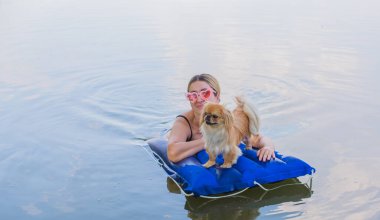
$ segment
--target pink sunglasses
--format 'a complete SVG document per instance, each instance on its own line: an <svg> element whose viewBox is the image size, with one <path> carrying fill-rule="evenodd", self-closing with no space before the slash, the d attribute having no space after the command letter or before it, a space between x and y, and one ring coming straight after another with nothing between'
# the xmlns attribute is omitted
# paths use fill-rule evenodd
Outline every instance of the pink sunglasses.
<svg viewBox="0 0 380 220"><path fill-rule="evenodd" d="M190 102L194 103L198 98L198 95L203 101L207 101L210 98L212 90L209 87L208 89L200 91L201 92L188 92L186 93L186 97Z"/></svg>

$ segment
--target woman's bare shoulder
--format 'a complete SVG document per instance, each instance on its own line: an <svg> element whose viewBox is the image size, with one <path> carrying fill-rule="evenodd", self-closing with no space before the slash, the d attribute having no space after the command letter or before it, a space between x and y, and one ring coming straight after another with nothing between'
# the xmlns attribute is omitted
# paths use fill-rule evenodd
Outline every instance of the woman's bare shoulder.
<svg viewBox="0 0 380 220"><path fill-rule="evenodd" d="M190 134L189 125L186 119L188 120L191 121L191 111L189 111L183 113L177 116L174 122L171 131L169 136L168 134L169 139L177 139L177 138L186 140L186 139ZM185 119L186 118L181 117L180 115L181 115L187 118Z"/></svg>
<svg viewBox="0 0 380 220"><path fill-rule="evenodd" d="M184 121L187 126L186 118L187 119L191 124L191 122L193 119L194 117L194 113L193 115L192 111L189 111L185 112L181 114L179 114L176 118L175 122L179 121L183 123ZM184 116L185 118L181 117Z"/></svg>

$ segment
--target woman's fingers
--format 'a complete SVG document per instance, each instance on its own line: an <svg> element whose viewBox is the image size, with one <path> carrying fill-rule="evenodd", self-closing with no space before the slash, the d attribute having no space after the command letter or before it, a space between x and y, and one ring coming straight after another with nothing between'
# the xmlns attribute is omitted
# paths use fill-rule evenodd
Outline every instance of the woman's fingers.
<svg viewBox="0 0 380 220"><path fill-rule="evenodd" d="M259 161L264 161L262 162L268 161L273 158L275 158L275 155L273 150L272 149L263 148L259 150L258 150L257 154Z"/></svg>
<svg viewBox="0 0 380 220"><path fill-rule="evenodd" d="M259 158L259 161L261 161L265 162L266 158L266 150L264 149L260 149L259 152L259 156L258 154Z"/></svg>
<svg viewBox="0 0 380 220"><path fill-rule="evenodd" d="M264 152L263 149L261 149L257 151L257 154L259 161L262 161Z"/></svg>
<svg viewBox="0 0 380 220"><path fill-rule="evenodd" d="M265 154L265 160L263 161L269 161L271 158L271 154L270 150L267 150Z"/></svg>
<svg viewBox="0 0 380 220"><path fill-rule="evenodd" d="M270 151L269 150L267 159L268 161L272 159L272 152Z"/></svg>
<svg viewBox="0 0 380 220"><path fill-rule="evenodd" d="M267 161L267 159L269 154L270 153L266 150L264 154L263 161L263 162Z"/></svg>
<svg viewBox="0 0 380 220"><path fill-rule="evenodd" d="M264 153L264 151L262 150L260 150L259 157L259 161L262 161Z"/></svg>

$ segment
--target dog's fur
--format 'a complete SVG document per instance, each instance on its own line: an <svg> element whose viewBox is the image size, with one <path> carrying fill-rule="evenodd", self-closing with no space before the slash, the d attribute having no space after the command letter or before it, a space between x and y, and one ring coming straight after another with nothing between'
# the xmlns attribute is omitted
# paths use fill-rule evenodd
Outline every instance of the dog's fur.
<svg viewBox="0 0 380 220"><path fill-rule="evenodd" d="M238 158L242 153L238 146L241 141L245 140L247 147L251 146L250 141L258 137L260 122L257 112L253 106L247 102L241 97L235 97L235 101L237 106L232 113L221 104L213 103L207 103L204 107L201 117L200 124L200 129L203 135L205 142L205 149L209 156L209 159L203 166L208 168L214 165L216 157L220 154L223 154L224 162L221 166L223 168L229 168L236 163Z"/></svg>

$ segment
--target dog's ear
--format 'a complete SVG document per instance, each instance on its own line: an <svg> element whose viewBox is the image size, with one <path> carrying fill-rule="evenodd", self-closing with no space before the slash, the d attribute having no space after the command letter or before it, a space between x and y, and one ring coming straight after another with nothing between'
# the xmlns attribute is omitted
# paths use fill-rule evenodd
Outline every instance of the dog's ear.
<svg viewBox="0 0 380 220"><path fill-rule="evenodd" d="M200 124L201 126L204 122L204 112L203 110L200 118Z"/></svg>
<svg viewBox="0 0 380 220"><path fill-rule="evenodd" d="M233 123L233 118L232 114L228 109L224 108L223 112L225 125L229 130L232 127Z"/></svg>

